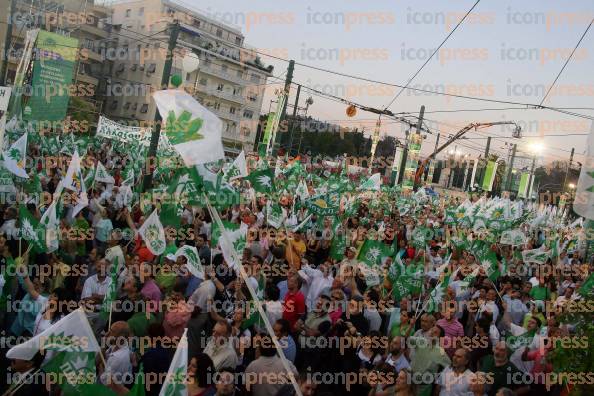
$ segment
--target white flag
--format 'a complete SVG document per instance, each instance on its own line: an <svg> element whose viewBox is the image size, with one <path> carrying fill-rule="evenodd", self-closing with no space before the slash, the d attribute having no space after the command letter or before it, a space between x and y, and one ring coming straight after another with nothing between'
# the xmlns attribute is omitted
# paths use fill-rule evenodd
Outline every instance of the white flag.
<svg viewBox="0 0 594 396"><path fill-rule="evenodd" d="M187 396L188 394L186 383L188 356L187 330L186 328L178 344L166 376L160 391L159 396Z"/></svg>
<svg viewBox="0 0 594 396"><path fill-rule="evenodd" d="M101 162L102 161L98 161L96 167L95 175L93 183L94 185L94 182L103 182L109 184L115 184L115 182L114 178L110 175L109 174L104 166Z"/></svg>
<svg viewBox="0 0 594 396"><path fill-rule="evenodd" d="M188 245L184 245L177 250L174 257L174 262L178 257L183 256L187 259L186 267L187 267L191 274L200 279L204 279L204 270L196 247Z"/></svg>
<svg viewBox="0 0 594 396"><path fill-rule="evenodd" d="M23 343L12 348L7 352L6 357L10 359L31 360L39 351L48 350L63 352L99 352L100 348L83 310L80 308L61 319L46 330Z"/></svg>
<svg viewBox="0 0 594 396"><path fill-rule="evenodd" d="M248 228L248 226L243 222L239 229L231 231L226 229L223 230L219 242L225 261L227 262L230 268L236 269L240 265L234 259L235 256L241 256L245 247Z"/></svg>
<svg viewBox="0 0 594 396"><path fill-rule="evenodd" d="M243 150L233 162L228 170L224 173L224 179L230 181L248 176L247 164L245 154Z"/></svg>
<svg viewBox="0 0 594 396"><path fill-rule="evenodd" d="M159 90L152 95L165 124L162 131L170 143L181 156L187 166L213 162L225 157L222 141L223 122L213 113L199 103L190 95L182 90Z"/></svg>
<svg viewBox="0 0 594 396"><path fill-rule="evenodd" d="M309 191L307 187L307 185L304 180L301 180L298 185L296 190L295 193L300 198L302 202L306 200L310 197Z"/></svg>
<svg viewBox="0 0 594 396"><path fill-rule="evenodd" d="M46 210L42 216L39 223L43 226L44 231L45 235L45 243L47 248L47 252L50 253L58 249L59 245L59 220L57 219L56 208L57 204L55 200Z"/></svg>
<svg viewBox="0 0 594 396"><path fill-rule="evenodd" d="M4 164L5 168L11 172L19 177L29 179L25 167L26 158L27 142L27 133L25 133L16 141L11 145L9 149L3 152Z"/></svg>
<svg viewBox="0 0 594 396"><path fill-rule="evenodd" d="M381 178L381 174L379 173L375 173L365 182L360 186L361 191L362 190L372 190L379 191L382 183Z"/></svg>
<svg viewBox="0 0 594 396"><path fill-rule="evenodd" d="M150 251L155 255L159 255L164 252L166 245L164 230L157 213L157 209L155 209L142 225L138 232Z"/></svg>
<svg viewBox="0 0 594 396"><path fill-rule="evenodd" d="M587 151L585 156L586 160L582 167L576 191L576 195L573 204L573 209L575 213L587 219L594 219L594 136L594 122L593 120L587 143Z"/></svg>
<svg viewBox="0 0 594 396"><path fill-rule="evenodd" d="M76 204L71 215L73 219L82 209L88 205L88 198L82 172L79 154L76 150L73 155L67 171L65 177L62 179L54 196L60 197L59 196L64 188L77 193L75 198Z"/></svg>

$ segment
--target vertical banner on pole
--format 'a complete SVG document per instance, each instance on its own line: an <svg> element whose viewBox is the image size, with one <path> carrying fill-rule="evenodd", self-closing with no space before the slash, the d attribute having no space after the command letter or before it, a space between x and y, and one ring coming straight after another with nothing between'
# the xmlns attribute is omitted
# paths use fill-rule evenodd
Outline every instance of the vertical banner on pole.
<svg viewBox="0 0 594 396"><path fill-rule="evenodd" d="M496 174L497 166L498 168L498 163L494 161L489 161L486 168L482 186L482 189L486 191L491 191L492 189Z"/></svg>
<svg viewBox="0 0 594 396"><path fill-rule="evenodd" d="M402 160L402 157L403 151L401 147L397 146L395 150L395 151L394 161L392 165L391 177L391 181L393 185L397 185L400 172L399 168Z"/></svg>
<svg viewBox="0 0 594 396"><path fill-rule="evenodd" d="M520 180L518 191L518 198L526 198L527 196L528 187L529 179L529 173L522 173Z"/></svg>
<svg viewBox="0 0 594 396"><path fill-rule="evenodd" d="M275 143L276 139L277 130L283 113L282 110L284 106L285 101L287 100L287 96L284 91L280 95L278 99L276 112L274 112L270 129L269 133L269 137L267 141L265 141L266 145L266 154L270 155ZM265 132L265 138L266 136L266 130Z"/></svg>
<svg viewBox="0 0 594 396"><path fill-rule="evenodd" d="M378 119L377 123L376 121L376 127L374 131L374 133L372 137L371 156L370 163L369 161L368 168L371 170L369 171L373 170L373 164L375 156L375 154L379 140L380 131L381 123L381 119Z"/></svg>
<svg viewBox="0 0 594 396"><path fill-rule="evenodd" d="M408 146L408 153L404 171L404 176L402 184L402 190L405 191L407 190L412 191L414 187L415 175L417 170L419 157L422 143L423 139L421 134L417 133L413 133L409 135Z"/></svg>
<svg viewBox="0 0 594 396"><path fill-rule="evenodd" d="M476 160L473 160L473 167L471 176L470 187L471 192L474 188L475 180L478 164L478 159L474 159Z"/></svg>
<svg viewBox="0 0 594 396"><path fill-rule="evenodd" d="M435 167L435 162L434 160L430 160L429 168L428 173L427 179L427 183L433 183L433 178Z"/></svg>

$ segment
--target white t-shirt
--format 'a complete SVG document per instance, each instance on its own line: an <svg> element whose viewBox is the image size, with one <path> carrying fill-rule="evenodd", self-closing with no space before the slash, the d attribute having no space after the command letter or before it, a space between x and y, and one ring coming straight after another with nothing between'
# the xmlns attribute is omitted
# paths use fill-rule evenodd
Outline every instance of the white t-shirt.
<svg viewBox="0 0 594 396"><path fill-rule="evenodd" d="M460 375L457 375L453 370L451 366L447 366L438 377L437 382L441 387L439 396L473 396L473 392L470 390L470 386L474 378L475 374L468 369Z"/></svg>
<svg viewBox="0 0 594 396"><path fill-rule="evenodd" d="M36 301L41 307L39 311L36 316L33 336L37 335L44 331L51 326L51 321L43 318L43 312L47 309L49 300L48 297L43 296L39 295Z"/></svg>

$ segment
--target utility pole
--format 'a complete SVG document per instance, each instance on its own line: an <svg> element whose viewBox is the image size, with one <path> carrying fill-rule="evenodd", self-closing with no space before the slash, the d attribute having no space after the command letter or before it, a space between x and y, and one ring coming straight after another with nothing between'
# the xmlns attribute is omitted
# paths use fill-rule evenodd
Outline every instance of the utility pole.
<svg viewBox="0 0 594 396"><path fill-rule="evenodd" d="M173 59L173 52L176 46L180 30L180 26L178 21L176 21L169 26L170 34L168 45L168 49L164 66L160 87L160 89L166 89L168 88ZM147 162L150 166L152 160L157 158L156 157L159 139L161 130L162 118L157 108L155 114L153 131L151 137L150 144L147 156ZM147 170L147 173L144 178L143 188L143 192L148 190L152 186L153 168L151 165Z"/></svg>
<svg viewBox="0 0 594 396"><path fill-rule="evenodd" d="M572 148L570 156L570 158L567 170L565 176L562 188L562 192L565 193L566 186L567 182L568 175L572 165L575 150L576 149Z"/></svg>
<svg viewBox="0 0 594 396"><path fill-rule="evenodd" d="M435 146L434 151L437 151L439 144L440 137L440 133L438 132L437 134Z"/></svg>
<svg viewBox="0 0 594 396"><path fill-rule="evenodd" d="M292 82L295 61L290 59L288 67L284 90L286 97L284 104L280 113L279 120L278 129L281 130L283 122L286 118L287 105L289 97L290 89ZM277 140L280 142L283 140L281 138L277 138L277 135L273 135L274 140L271 143L271 153L274 152L274 147Z"/></svg>
<svg viewBox="0 0 594 396"><path fill-rule="evenodd" d="M6 33L3 52L2 65L0 72L0 86L6 86L6 79L7 69L9 57L9 51L11 46L12 38L12 33L13 21L16 8L16 0L11 0L9 15L9 19L7 28Z"/></svg>
<svg viewBox="0 0 594 396"><path fill-rule="evenodd" d="M512 185L513 171L513 166L516 154L517 148L517 144L514 144L512 150L511 158L509 162L509 168L507 178L507 192L508 190L511 194Z"/></svg>
<svg viewBox="0 0 594 396"><path fill-rule="evenodd" d="M297 113L299 101L301 86L302 85L298 85L296 97L292 116L292 122L289 140L289 154L291 154L293 143L293 139Z"/></svg>
<svg viewBox="0 0 594 396"><path fill-rule="evenodd" d="M400 169L398 182L401 183L403 179L405 171L405 168L407 160L409 140L410 131L408 131L406 135L406 142L405 146L403 150L402 159ZM420 111L417 125L415 133L420 134L422 129L422 123L424 118L425 106L421 105Z"/></svg>
<svg viewBox="0 0 594 396"><path fill-rule="evenodd" d="M527 199L531 200L532 198L532 185L534 181L535 176L534 174L536 159L536 154L533 154L533 157L531 169L530 176L528 184L528 191L529 191Z"/></svg>
<svg viewBox="0 0 594 396"><path fill-rule="evenodd" d="M488 157L490 149L491 139L491 137L488 137L487 140L485 151L485 166L481 168L480 176L479 181L479 185L482 186L483 179L486 168L486 166L488 162Z"/></svg>

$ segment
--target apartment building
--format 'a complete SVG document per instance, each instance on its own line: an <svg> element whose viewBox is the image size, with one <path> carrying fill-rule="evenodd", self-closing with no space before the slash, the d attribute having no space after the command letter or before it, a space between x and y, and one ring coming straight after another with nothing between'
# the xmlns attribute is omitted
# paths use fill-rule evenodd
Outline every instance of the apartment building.
<svg viewBox="0 0 594 396"><path fill-rule="evenodd" d="M171 1L161 0L123 2L112 4L112 22L121 29L118 45L120 56L115 64L109 85L113 94L108 100L105 110L109 117L122 120L154 120L156 106L149 95L160 86L169 37L168 26L175 21L179 22L180 30L173 62L172 74L182 75L184 88L224 122L223 143L228 154L239 153L242 149L251 150L254 144L266 81L272 74L273 66L265 66L254 50L245 45L245 38L240 29L212 19L207 15ZM186 56L199 58L199 67L191 71L183 69L182 60ZM126 95L117 95L121 91Z"/></svg>
<svg viewBox="0 0 594 396"><path fill-rule="evenodd" d="M103 110L105 83L101 76L110 73L111 61L105 57L106 51L110 46L112 27L109 23L111 15L111 9L95 4L93 0L62 0L56 1L34 0L16 0L16 7L6 19L12 18L12 28L10 40L10 44L6 50L8 62L6 76L6 81L8 85L12 84L22 52L27 30L38 28L78 39L80 48L79 55L75 68L73 84L85 86L85 95L78 97L87 103L86 110L96 115ZM4 46L6 38L8 22L0 32L0 45ZM10 1L3 3L8 11Z"/></svg>
<svg viewBox="0 0 594 396"><path fill-rule="evenodd" d="M179 21L180 31L174 56L172 74L180 74L184 80L183 87L203 105L208 108L223 121L223 142L229 154L251 149L254 144L266 81L272 74L272 66L265 67L255 50L245 45L245 38L240 29L212 19L207 15L171 1L161 0L129 1L112 4L114 24L120 27L122 34L119 39L119 48L129 56L116 62L110 84L120 90L124 90L134 95L122 97L112 96L106 108L106 113L116 119L153 120L156 108L149 94L160 87L169 36L167 29L169 23ZM191 71L183 69L182 60L185 55L200 59L199 69Z"/></svg>

